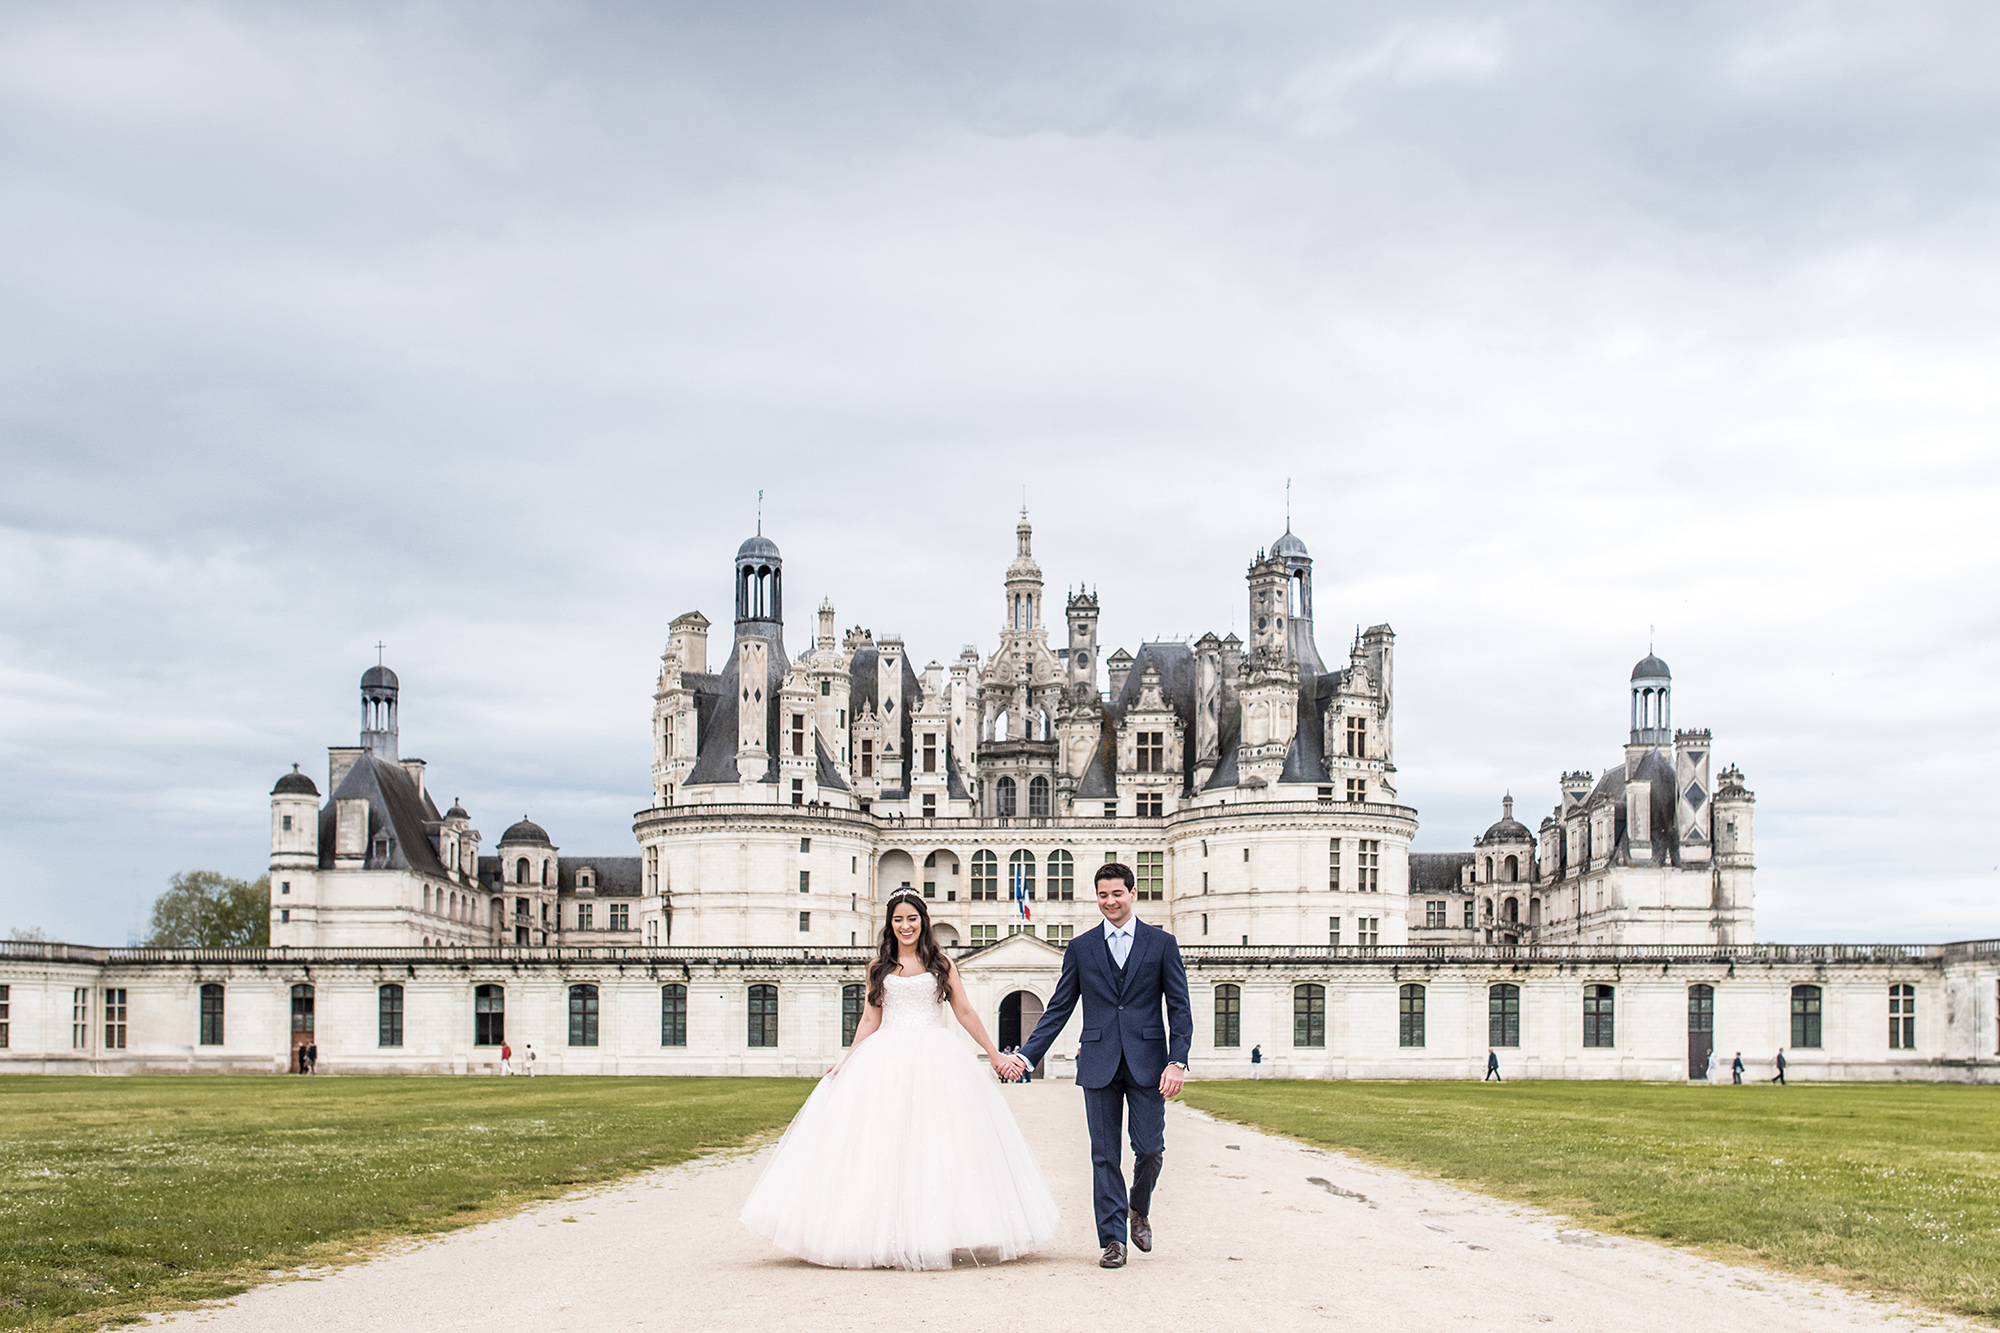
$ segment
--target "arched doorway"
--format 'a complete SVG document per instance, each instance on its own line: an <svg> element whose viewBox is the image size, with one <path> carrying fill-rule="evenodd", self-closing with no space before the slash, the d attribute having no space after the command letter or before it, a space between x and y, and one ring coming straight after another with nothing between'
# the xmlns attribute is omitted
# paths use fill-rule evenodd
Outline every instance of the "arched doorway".
<svg viewBox="0 0 2000 1333"><path fill-rule="evenodd" d="M1044 1011L1043 1002L1032 993L1024 990L1017 990L1004 997L1000 1005L998 1021L997 1044L1004 1050L1018 1049L1033 1032Z"/></svg>

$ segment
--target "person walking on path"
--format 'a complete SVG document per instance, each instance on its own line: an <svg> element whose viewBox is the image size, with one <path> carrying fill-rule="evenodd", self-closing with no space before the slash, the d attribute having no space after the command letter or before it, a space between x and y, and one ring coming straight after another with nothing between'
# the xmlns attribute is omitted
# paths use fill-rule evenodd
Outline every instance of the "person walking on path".
<svg viewBox="0 0 2000 1333"><path fill-rule="evenodd" d="M1743 1075L1745 1071L1745 1065L1740 1051L1735 1054L1731 1067L1732 1075L1732 1083L1740 1085L1743 1081Z"/></svg>
<svg viewBox="0 0 2000 1333"><path fill-rule="evenodd" d="M1100 1268L1123 1268L1127 1243L1148 1254L1154 1245L1149 1209L1164 1160L1166 1100L1180 1094L1186 1077L1193 1022L1185 969L1175 936L1135 918L1135 875L1128 866L1113 862L1099 867L1093 883L1104 926L1076 940L1065 950L1060 978L1044 1014L1020 1054L1000 1057L1011 1064L1038 1065L1081 1001L1083 1005L1083 1043L1075 1080L1083 1092L1094 1174L1094 1197ZM1129 1127L1135 1162L1129 1192L1122 1162L1122 1130Z"/></svg>
<svg viewBox="0 0 2000 1333"><path fill-rule="evenodd" d="M499 1073L503 1076L513 1075L511 1045L503 1042L500 1053Z"/></svg>
<svg viewBox="0 0 2000 1333"><path fill-rule="evenodd" d="M525 1052L525 1072L527 1076L532 1077L536 1075L536 1065L537 1057L530 1043L524 1046Z"/></svg>
<svg viewBox="0 0 2000 1333"><path fill-rule="evenodd" d="M1716 1051L1711 1047L1707 1058L1707 1062L1703 1077L1705 1081L1711 1085L1716 1084L1719 1067L1719 1057Z"/></svg>
<svg viewBox="0 0 2000 1333"><path fill-rule="evenodd" d="M1261 1045L1254 1045L1250 1055L1250 1062L1252 1066L1252 1075L1253 1079L1261 1076L1260 1066L1262 1062Z"/></svg>
<svg viewBox="0 0 2000 1333"><path fill-rule="evenodd" d="M1501 1077L1498 1059L1496 1050L1489 1048L1485 1077L1482 1078L1482 1082L1490 1080L1495 1081L1504 1081Z"/></svg>
<svg viewBox="0 0 2000 1333"><path fill-rule="evenodd" d="M1783 1051L1781 1048L1777 1053L1775 1059L1776 1072L1770 1081L1786 1086L1786 1072L1787 1062Z"/></svg>

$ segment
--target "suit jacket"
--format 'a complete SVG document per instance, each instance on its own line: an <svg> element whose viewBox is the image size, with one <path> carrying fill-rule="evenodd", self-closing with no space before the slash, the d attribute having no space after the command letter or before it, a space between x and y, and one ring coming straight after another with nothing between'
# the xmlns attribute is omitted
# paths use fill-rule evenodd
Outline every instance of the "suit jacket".
<svg viewBox="0 0 2000 1333"><path fill-rule="evenodd" d="M1192 1033L1192 1019L1186 975L1175 937L1135 918L1131 948L1123 970L1113 961L1108 940L1100 927L1075 938L1066 949L1060 979L1041 1020L1020 1053L1038 1066L1080 1000L1083 1006L1083 1027L1077 1082L1083 1088L1101 1088L1113 1082L1122 1058L1131 1076L1142 1084L1157 1084L1167 1063L1187 1063Z"/></svg>

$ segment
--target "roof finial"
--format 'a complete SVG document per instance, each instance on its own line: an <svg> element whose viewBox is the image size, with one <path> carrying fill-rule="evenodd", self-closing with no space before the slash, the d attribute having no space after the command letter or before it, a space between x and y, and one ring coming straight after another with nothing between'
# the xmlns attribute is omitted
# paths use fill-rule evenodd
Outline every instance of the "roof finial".
<svg viewBox="0 0 2000 1333"><path fill-rule="evenodd" d="M1655 651L1654 643L1655 639L1655 626L1649 623L1649 656L1654 655Z"/></svg>
<svg viewBox="0 0 2000 1333"><path fill-rule="evenodd" d="M757 535L761 536L761 513L764 493L761 488L757 493L757 508L756 531Z"/></svg>
<svg viewBox="0 0 2000 1333"><path fill-rule="evenodd" d="M1291 478L1287 477L1285 485L1285 502L1286 532L1290 533L1290 514Z"/></svg>
<svg viewBox="0 0 2000 1333"><path fill-rule="evenodd" d="M382 642L378 640L377 646L378 652L378 666L382 665L383 657L383 651L385 646Z"/></svg>

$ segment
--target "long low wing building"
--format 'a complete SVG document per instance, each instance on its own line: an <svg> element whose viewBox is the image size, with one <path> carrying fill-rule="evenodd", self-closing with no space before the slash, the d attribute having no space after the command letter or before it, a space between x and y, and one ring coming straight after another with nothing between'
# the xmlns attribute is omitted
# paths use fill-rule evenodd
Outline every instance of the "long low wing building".
<svg viewBox="0 0 2000 1333"><path fill-rule="evenodd" d="M1022 513L996 647L918 666L900 636L837 625L823 602L809 646L786 650L781 551L760 531L734 557L735 621L726 657L711 672L708 618L693 610L672 620L650 709L651 789L626 848L578 856L524 814L490 848L459 801L440 812L425 761L400 756L400 679L380 664L362 676L360 743L329 747L324 786L295 766L271 790L271 949L177 952L0 943L0 1070L287 1070L311 1044L324 1071L493 1072L503 1046L535 1049L540 1073L818 1074L838 1056L859 1018L861 976L889 894L918 892L1004 1046L1025 1037L1055 986L1064 948L1100 946L1091 878L1109 860L1134 868L1142 917L1175 933L1190 967L1197 1076L1270 1075L1304 1077L1476 1077L1491 1051L1517 1077L1726 1078L1736 1053L1765 1076L1780 1049L1798 1078L2000 1078L2000 945L1786 946L1754 943L1754 797L1736 766L1717 764L1711 732L1674 726L1670 668L1650 652L1630 672L1628 738L1604 769L1565 771L1538 826L1515 819L1513 797L1465 852L1412 853L1418 812L1399 798L1394 743L1395 633L1384 623L1354 634L1346 661L1325 662L1315 642L1311 556L1290 528L1247 566L1245 631L1101 650L1097 594L1073 588L1063 605L1065 644L1052 646L1027 514ZM1074 1029L1057 1044L1059 1075L1076 1047Z"/></svg>

